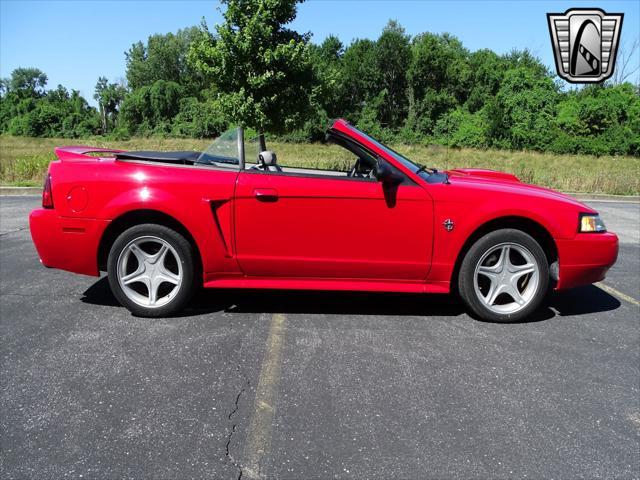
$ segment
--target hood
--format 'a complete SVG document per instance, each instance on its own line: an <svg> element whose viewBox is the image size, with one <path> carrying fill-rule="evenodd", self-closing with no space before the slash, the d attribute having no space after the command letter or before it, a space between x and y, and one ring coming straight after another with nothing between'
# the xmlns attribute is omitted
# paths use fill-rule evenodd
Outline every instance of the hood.
<svg viewBox="0 0 640 480"><path fill-rule="evenodd" d="M470 176L476 178L481 178L495 180L514 182L521 182L515 175L503 172L495 171L495 170L471 168L460 168L447 171L450 177L453 176Z"/></svg>
<svg viewBox="0 0 640 480"><path fill-rule="evenodd" d="M509 194L522 195L553 200L575 207L584 212L594 212L594 210L569 195L547 188L521 182L516 175L508 173L485 169L465 168L447 170L451 182L474 187L480 188L484 190L494 190Z"/></svg>

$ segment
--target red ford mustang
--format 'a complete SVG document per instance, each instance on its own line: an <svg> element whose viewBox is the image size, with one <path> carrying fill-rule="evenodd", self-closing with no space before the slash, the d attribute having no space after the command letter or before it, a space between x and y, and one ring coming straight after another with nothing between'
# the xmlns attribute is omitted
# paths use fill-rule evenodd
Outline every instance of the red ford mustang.
<svg viewBox="0 0 640 480"><path fill-rule="evenodd" d="M505 322L522 320L538 308L551 288L564 289L599 281L617 259L618 237L607 231L596 211L562 194L520 182L515 176L490 170L460 169L443 172L420 166L339 119L328 129L327 140L347 150L354 160L349 172L279 166L274 151L248 153L254 144L244 141L242 130L228 131L203 152L125 152L86 147L58 148L45 182L42 208L31 212L30 229L43 265L93 276L106 269L113 293L122 304L136 315L153 317L173 314L183 308L197 288L267 288L446 293L455 290L470 310L482 319Z"/></svg>

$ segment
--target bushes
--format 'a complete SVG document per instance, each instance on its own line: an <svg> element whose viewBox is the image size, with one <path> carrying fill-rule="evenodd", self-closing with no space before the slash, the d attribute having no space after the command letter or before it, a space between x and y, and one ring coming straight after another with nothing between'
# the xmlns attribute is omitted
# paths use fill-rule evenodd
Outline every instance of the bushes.
<svg viewBox="0 0 640 480"><path fill-rule="evenodd" d="M323 141L330 118L343 117L382 141L394 143L432 143L458 147L491 148L545 151L562 154L617 155L640 155L640 97L638 88L630 84L592 86L566 91L540 61L526 50L499 55L489 50L471 52L453 35L424 33L410 38L396 22L390 22L377 40L359 39L344 47L336 37L329 37L320 45L309 45L313 68L313 86L308 97L300 97L309 108L301 128L284 131L279 138L293 142ZM229 125L219 105L218 93L223 80L202 74L188 61L195 40L205 38L214 46L217 41L214 34L194 27L174 34L154 35L145 43L137 43L126 53L128 88L100 79L102 116L74 91L69 92L62 86L46 91L46 74L36 69L18 69L0 85L0 133L25 136L54 137L82 137L107 132L110 138L124 139L134 136L208 138L218 136ZM282 112L284 117L298 119L303 112Z"/></svg>
<svg viewBox="0 0 640 480"><path fill-rule="evenodd" d="M77 91L68 92L61 84L55 90L45 91L46 75L36 69L17 69L12 74L12 78L2 83L9 86L0 98L0 133L7 133L18 136L47 137L63 136L73 138L90 135L97 133L99 128L99 117L96 110L90 107ZM36 76L32 79L26 78L27 73Z"/></svg>
<svg viewBox="0 0 640 480"><path fill-rule="evenodd" d="M471 113L463 108L457 108L457 109L444 115L437 123L434 131L434 135L438 142L454 147L465 147L482 148L488 146L487 128L486 127L487 123L484 110L475 113Z"/></svg>
<svg viewBox="0 0 640 480"><path fill-rule="evenodd" d="M601 155L613 154L618 155L638 155L640 142L640 99L630 84L623 84L609 87L595 86L586 88L581 91L565 94L559 103L557 115L553 120L552 141L549 150L558 153L571 153Z"/></svg>
<svg viewBox="0 0 640 480"><path fill-rule="evenodd" d="M228 126L215 102L211 101L200 102L196 97L189 97L182 100L180 104L179 112L174 119L171 131L173 135L195 138L209 138L219 136Z"/></svg>
<svg viewBox="0 0 640 480"><path fill-rule="evenodd" d="M118 118L118 126L122 127L132 134L136 135L146 135L155 130L159 132L170 130L167 125L179 112L181 98L183 94L182 87L178 84L171 81L158 80L149 86L144 86L128 94L123 101Z"/></svg>

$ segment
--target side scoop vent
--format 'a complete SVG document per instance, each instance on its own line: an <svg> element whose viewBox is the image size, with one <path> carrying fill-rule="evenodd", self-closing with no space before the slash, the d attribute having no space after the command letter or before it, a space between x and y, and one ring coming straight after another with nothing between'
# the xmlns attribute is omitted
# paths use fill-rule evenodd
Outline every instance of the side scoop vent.
<svg viewBox="0 0 640 480"><path fill-rule="evenodd" d="M211 200L210 205L215 225L217 230L218 236L223 245L225 253L225 257L230 258L233 256L229 247L230 244L229 239L226 238L224 231L221 224L220 213L221 208L229 202L229 200Z"/></svg>

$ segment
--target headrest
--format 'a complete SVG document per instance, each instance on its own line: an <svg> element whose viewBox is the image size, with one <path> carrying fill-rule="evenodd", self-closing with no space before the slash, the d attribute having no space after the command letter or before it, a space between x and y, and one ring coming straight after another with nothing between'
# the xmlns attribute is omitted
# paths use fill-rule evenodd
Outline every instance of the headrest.
<svg viewBox="0 0 640 480"><path fill-rule="evenodd" d="M277 159L276 154L272 151L264 151L259 153L259 159L260 163L266 166L272 166L276 165L277 161Z"/></svg>

